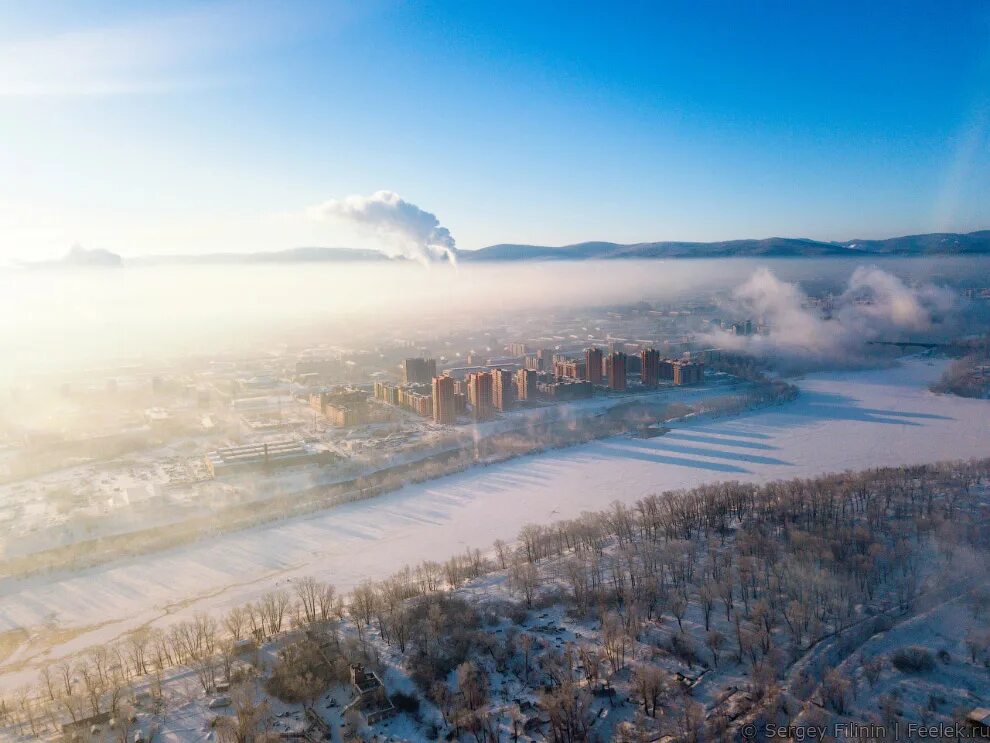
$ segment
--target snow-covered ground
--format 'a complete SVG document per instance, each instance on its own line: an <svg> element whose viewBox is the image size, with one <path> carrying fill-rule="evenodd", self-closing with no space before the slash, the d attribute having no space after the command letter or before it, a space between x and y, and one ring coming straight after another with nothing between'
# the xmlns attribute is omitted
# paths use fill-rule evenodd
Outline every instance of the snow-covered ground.
<svg viewBox="0 0 990 743"><path fill-rule="evenodd" d="M765 481L840 470L990 455L990 402L931 394L926 386L940 374L945 364L914 357L891 369L811 375L799 383L803 394L792 403L727 419L687 424L654 439L611 438L559 451L525 457L405 488L392 494L277 524L217 537L192 546L69 574L0 582L0 631L28 627L34 635L0 664L0 689L26 682L37 665L119 637L137 627L168 624L202 610L217 610L243 603L295 577L313 575L347 589L365 578L381 578L406 564L447 557L466 548L488 548L496 538L512 539L523 524L567 518L618 500L633 502L646 494L719 480Z"/></svg>
<svg viewBox="0 0 990 743"><path fill-rule="evenodd" d="M986 687L987 670L979 656L972 658L965 642L971 631L986 633L986 616L975 614L971 606L960 596L941 603L895 626L891 630L874 635L837 667L842 676L852 682L845 719L837 715L833 716L833 723L838 725L845 721L883 720L885 703L895 709L908 724L915 723L950 725L973 708L987 706ZM897 651L912 647L926 648L935 662L932 669L922 672L901 671L889 661ZM878 659L882 661L877 679L871 684L863 666L863 659Z"/></svg>

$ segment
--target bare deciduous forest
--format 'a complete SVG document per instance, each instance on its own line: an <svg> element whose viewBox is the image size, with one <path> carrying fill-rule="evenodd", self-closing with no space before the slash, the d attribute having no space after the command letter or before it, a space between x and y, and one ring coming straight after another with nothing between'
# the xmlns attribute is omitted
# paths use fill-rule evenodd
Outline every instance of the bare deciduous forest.
<svg viewBox="0 0 990 743"><path fill-rule="evenodd" d="M915 719L957 721L978 701L990 664L987 491L990 460L883 469L756 485L725 482L682 492L667 492L560 523L526 526L512 545L497 541L489 555L473 551L406 569L386 580L361 584L345 597L329 583L310 578L264 593L258 600L217 617L204 614L161 631L135 633L124 641L45 668L39 681L0 702L3 726L18 734L44 738L68 723L112 722L122 741L143 724L153 734L175 710L179 680L187 695L221 699L223 709L207 717L219 740L250 741L277 737L281 717L300 716L306 736L325 729L347 741L366 738L392 724L426 739L579 741L584 740L734 740L742 726L852 719L888 726ZM376 703L360 697L344 708L352 665L359 664L386 680ZM951 606L968 628L951 642L921 620ZM913 643L870 654L865 647L913 622L925 626ZM946 668L955 669L955 700L937 692ZM927 677L934 690L916 704Z"/></svg>

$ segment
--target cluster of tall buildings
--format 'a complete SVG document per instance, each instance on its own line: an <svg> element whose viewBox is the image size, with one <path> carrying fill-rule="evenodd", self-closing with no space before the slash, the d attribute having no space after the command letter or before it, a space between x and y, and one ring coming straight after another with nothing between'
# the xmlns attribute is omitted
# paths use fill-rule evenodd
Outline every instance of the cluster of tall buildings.
<svg viewBox="0 0 990 743"><path fill-rule="evenodd" d="M605 383L610 389L621 391L626 389L626 378L628 361L625 352L615 351L605 355L601 348L593 347L585 350L584 359L574 359L559 355L554 359L553 372L556 378L588 381L592 385L601 385Z"/></svg>
<svg viewBox="0 0 990 743"><path fill-rule="evenodd" d="M662 382L671 382L675 385L693 384L702 381L704 370L704 363L682 359L670 359L662 358L656 349L646 349L640 352L641 380L646 387L656 387Z"/></svg>
<svg viewBox="0 0 990 743"><path fill-rule="evenodd" d="M615 391L625 391L629 385L627 379L634 360L622 351L614 350L607 354L596 346L585 350L584 359L575 359L559 356L555 358L553 366L554 375L558 378L584 380L595 386L604 385ZM643 385L649 387L658 387L663 381L679 385L696 383L702 380L704 368L702 363L684 359L664 359L656 348L642 349L639 355L640 378Z"/></svg>
<svg viewBox="0 0 990 743"><path fill-rule="evenodd" d="M401 406L442 424L454 424L460 415L469 412L475 422L493 419L498 411L510 410L517 399L530 400L537 395L536 371L520 369L515 372L501 368L466 371L463 380L448 373L437 375L435 359L407 359L403 365L403 384L376 382L374 386L374 398L381 402ZM427 384L420 381L428 371L434 373ZM520 384L522 392L516 392Z"/></svg>
<svg viewBox="0 0 990 743"><path fill-rule="evenodd" d="M374 386L374 399L388 404L401 406L439 423L449 425L467 413L473 421L486 421L522 402L542 399L559 401L591 397L596 387L606 386L615 391L626 391L631 362L638 360L617 349L607 353L596 347L586 348L583 358L576 359L542 350L527 355L525 344L510 344L509 353L519 351L526 359L526 367L513 370L499 367L462 367L437 374L436 359L416 358L406 359L403 365L403 383L376 382ZM683 385L702 381L704 365L695 361L663 359L657 349L651 348L641 351L638 361L642 384L647 387L658 387L662 382Z"/></svg>

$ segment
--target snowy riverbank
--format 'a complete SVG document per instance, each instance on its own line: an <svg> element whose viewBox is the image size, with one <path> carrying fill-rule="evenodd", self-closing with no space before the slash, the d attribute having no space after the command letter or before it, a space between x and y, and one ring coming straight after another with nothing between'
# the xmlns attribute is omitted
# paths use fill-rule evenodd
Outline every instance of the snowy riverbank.
<svg viewBox="0 0 990 743"><path fill-rule="evenodd" d="M34 634L0 664L0 689L23 682L43 652L47 662L146 625L165 625L195 612L241 604L279 582L311 574L345 589L366 578L380 578L408 563L445 558L468 547L488 547L496 538L512 539L524 523L572 517L585 510L600 509L615 499L632 502L647 494L719 480L765 481L839 470L990 455L990 402L935 395L926 386L941 373L944 363L913 358L892 369L811 375L799 383L803 394L792 403L731 418L678 427L666 435L651 439L611 438L567 449L524 457L405 488L387 496L272 525L218 537L209 542L55 578L43 576L0 584L0 632L25 626Z"/></svg>

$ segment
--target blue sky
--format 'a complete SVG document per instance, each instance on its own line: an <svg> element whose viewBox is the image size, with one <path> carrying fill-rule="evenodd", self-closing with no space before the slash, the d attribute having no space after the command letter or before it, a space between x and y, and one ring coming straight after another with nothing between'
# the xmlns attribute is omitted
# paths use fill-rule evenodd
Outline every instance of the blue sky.
<svg viewBox="0 0 990 743"><path fill-rule="evenodd" d="M833 239L990 228L990 4L982 2L694 2L672 3L289 2L149 3L65 1L0 5L0 257L44 258L63 253L74 243L131 254L279 249L300 245L375 247L377 238L348 225L310 219L306 210L328 199L388 189L438 216L464 249L500 242L563 244L585 240L719 239L787 235Z"/></svg>

